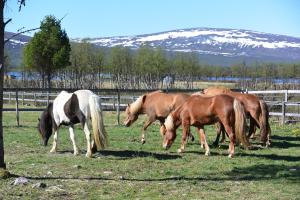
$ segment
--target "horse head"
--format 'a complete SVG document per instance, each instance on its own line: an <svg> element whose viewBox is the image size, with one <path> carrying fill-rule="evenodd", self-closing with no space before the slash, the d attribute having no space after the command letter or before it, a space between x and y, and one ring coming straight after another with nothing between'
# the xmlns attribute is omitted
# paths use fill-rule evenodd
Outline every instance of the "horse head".
<svg viewBox="0 0 300 200"><path fill-rule="evenodd" d="M38 130L40 135L42 139L42 144L45 146L47 146L48 142L49 139L52 134L52 113L53 105L54 104L50 103L47 108L43 111L40 118L39 119L38 126Z"/></svg>
<svg viewBox="0 0 300 200"><path fill-rule="evenodd" d="M139 97L136 101L131 104L128 104L125 111L126 115L126 120L125 118L124 124L127 128L128 127L138 119L138 115L142 113L141 112L142 106L146 98L146 95L142 95L144 96Z"/></svg>
<svg viewBox="0 0 300 200"><path fill-rule="evenodd" d="M176 138L176 128L174 122L174 120L172 114L169 114L169 115L166 120L165 122L166 132L164 136L163 144L163 148L167 150L168 149L170 148Z"/></svg>

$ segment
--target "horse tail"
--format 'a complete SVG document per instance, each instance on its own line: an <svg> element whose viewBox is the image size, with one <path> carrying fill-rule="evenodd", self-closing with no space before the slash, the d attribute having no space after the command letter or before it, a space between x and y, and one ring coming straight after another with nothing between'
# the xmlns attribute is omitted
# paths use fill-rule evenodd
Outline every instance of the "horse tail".
<svg viewBox="0 0 300 200"><path fill-rule="evenodd" d="M97 149L103 149L108 145L107 134L104 126L102 112L100 100L99 96L93 95L91 97L90 95L89 101L91 117L93 131L94 139Z"/></svg>
<svg viewBox="0 0 300 200"><path fill-rule="evenodd" d="M238 140L244 145L245 149L249 149L248 148L250 145L248 140L246 136L246 117L244 108L242 104L236 99L234 99L233 108L234 108L235 116L235 134Z"/></svg>
<svg viewBox="0 0 300 200"><path fill-rule="evenodd" d="M260 119L260 127L261 141L264 143L269 142L269 137L271 134L271 129L270 127L268 117L269 119L269 113L268 108L266 104L263 100L259 100L260 105L262 113Z"/></svg>

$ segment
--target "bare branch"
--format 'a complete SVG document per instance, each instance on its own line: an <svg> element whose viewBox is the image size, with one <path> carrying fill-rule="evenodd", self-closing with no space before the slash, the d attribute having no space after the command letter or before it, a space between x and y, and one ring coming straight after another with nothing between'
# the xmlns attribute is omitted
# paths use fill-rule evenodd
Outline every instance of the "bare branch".
<svg viewBox="0 0 300 200"><path fill-rule="evenodd" d="M24 29L26 28L24 27L21 28L16 31L19 32L23 30Z"/></svg>
<svg viewBox="0 0 300 200"><path fill-rule="evenodd" d="M68 14L67 12L59 21L60 24L61 22Z"/></svg>
<svg viewBox="0 0 300 200"><path fill-rule="evenodd" d="M19 6L19 13L21 10L22 6L25 6L25 1L27 0L18 0Z"/></svg>
<svg viewBox="0 0 300 200"><path fill-rule="evenodd" d="M24 33L30 32L33 31L40 29L40 27L36 28L35 28L22 31L15 34L5 40L4 43L5 44L10 40L15 37Z"/></svg>
<svg viewBox="0 0 300 200"><path fill-rule="evenodd" d="M4 26L5 26L13 20L11 18L9 19L5 22L4 21Z"/></svg>

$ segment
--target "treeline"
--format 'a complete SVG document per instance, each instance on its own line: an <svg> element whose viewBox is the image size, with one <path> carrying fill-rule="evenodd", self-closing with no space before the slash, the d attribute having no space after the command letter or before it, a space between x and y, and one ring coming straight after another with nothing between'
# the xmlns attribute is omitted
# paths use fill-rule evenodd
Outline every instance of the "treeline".
<svg viewBox="0 0 300 200"><path fill-rule="evenodd" d="M194 82L211 80L216 81L226 81L237 82L237 87L246 88L274 88L274 79L281 79L283 83L289 79L296 79L300 78L300 63L296 64L260 63L249 64L242 62L228 67L203 64L196 53L177 52L175 53L167 52L161 49L155 49L146 45L134 50L126 47L100 48L92 44L83 41L82 43L71 43L70 65L55 72L52 76L52 83L53 87L83 88L124 88L147 89L169 87L173 87L174 81L181 82L184 88L194 88ZM22 86L45 87L44 84L41 84L35 79L28 80L28 78L39 73L36 71L25 67L24 71L27 76L23 81ZM289 83L284 87L290 87ZM41 80L43 75L39 75Z"/></svg>
<svg viewBox="0 0 300 200"><path fill-rule="evenodd" d="M59 77L66 82L64 86L73 87L85 87L96 88L107 87L107 80L110 80L110 86L116 88L159 88L171 86L174 81L180 81L187 88L193 88L194 82L203 80L228 81L238 82L241 87L254 88L258 83L263 84L263 87L270 87L274 84L274 79L280 79L284 84L284 81L288 82L289 79L300 78L300 63L295 64L279 63L259 63L249 64L242 62L228 67L203 64L196 53L188 53L182 52L172 53L164 51L161 49L154 49L149 46L145 45L135 50L124 47L114 47L110 49L105 49L99 48L89 43L84 42L71 45L71 54L70 59L71 65L65 69L59 72Z"/></svg>
<svg viewBox="0 0 300 200"><path fill-rule="evenodd" d="M272 87L275 79L279 79L283 82L289 79L296 79L300 78L300 63L296 64L278 63L259 63L249 64L242 62L229 67L219 66L213 66L202 63L197 53L176 52L176 53L167 52L161 49L155 49L145 45L135 50L129 48L117 46L110 49L105 49L97 47L87 42L71 44L71 54L70 59L71 65L65 69L59 71L58 77L66 83L62 84L67 87L83 88L87 87L96 88L108 87L108 83L110 87L119 88L154 88L171 87L174 81L179 81L183 84L185 88L193 88L194 82L203 80L226 81L237 82L241 88L253 88L260 84L263 87Z"/></svg>

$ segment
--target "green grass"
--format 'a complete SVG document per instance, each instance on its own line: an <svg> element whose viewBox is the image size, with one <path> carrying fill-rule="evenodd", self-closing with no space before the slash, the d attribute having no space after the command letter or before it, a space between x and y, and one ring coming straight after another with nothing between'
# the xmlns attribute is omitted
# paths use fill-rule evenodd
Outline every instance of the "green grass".
<svg viewBox="0 0 300 200"><path fill-rule="evenodd" d="M142 117L131 127L116 126L116 113L104 112L105 122L110 145L107 150L96 153L91 159L85 157L86 145L83 131L78 126L75 132L78 145L81 150L81 154L75 157L72 153L72 145L66 128L62 128L59 137L58 153L54 154L49 153L51 146L41 146L36 127L38 112L20 114L21 127L16 127L15 112L4 112L4 128L5 158L8 170L14 175L27 177L31 181L26 185L11 186L16 177L0 180L0 199L116 199L300 199L300 137L293 134L293 130L298 130L300 125L288 125L284 127L272 124L273 138L273 148L252 150L247 151L237 147L235 156L232 160L227 157L227 151L228 145L223 145L219 148L211 148L211 156L206 157L198 142L189 142L185 153L180 155L175 152L179 148L181 133L178 131L178 138L169 151L163 151L159 128L157 124L149 127L146 138L146 144L140 145L140 135L144 117ZM215 131L213 127L207 127L208 142L211 144L215 137ZM47 188L32 188L32 185L39 182L46 183ZM57 186L62 190L48 191L52 186Z"/></svg>

